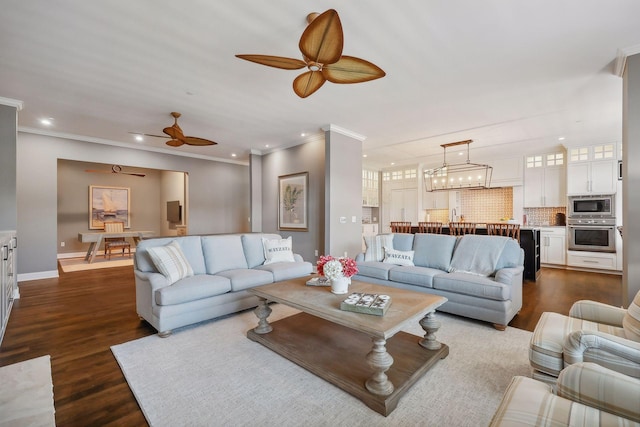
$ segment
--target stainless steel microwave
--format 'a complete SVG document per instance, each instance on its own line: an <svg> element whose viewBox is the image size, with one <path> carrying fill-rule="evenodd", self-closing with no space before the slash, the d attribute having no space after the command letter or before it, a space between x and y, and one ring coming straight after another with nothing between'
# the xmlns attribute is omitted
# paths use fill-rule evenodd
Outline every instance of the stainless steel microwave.
<svg viewBox="0 0 640 427"><path fill-rule="evenodd" d="M569 218L615 218L615 195L611 194L612 195L600 195L570 196L569 199Z"/></svg>

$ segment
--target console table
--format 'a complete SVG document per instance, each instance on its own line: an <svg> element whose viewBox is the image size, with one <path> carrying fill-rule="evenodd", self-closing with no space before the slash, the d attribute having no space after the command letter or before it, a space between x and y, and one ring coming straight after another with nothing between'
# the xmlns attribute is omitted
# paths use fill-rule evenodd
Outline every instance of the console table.
<svg viewBox="0 0 640 427"><path fill-rule="evenodd" d="M115 233L95 232L78 233L78 241L85 243L90 243L87 253L84 260L92 263L97 253L104 238L125 238L132 237L136 245L142 238L154 236L154 232L150 231L126 231L124 232Z"/></svg>

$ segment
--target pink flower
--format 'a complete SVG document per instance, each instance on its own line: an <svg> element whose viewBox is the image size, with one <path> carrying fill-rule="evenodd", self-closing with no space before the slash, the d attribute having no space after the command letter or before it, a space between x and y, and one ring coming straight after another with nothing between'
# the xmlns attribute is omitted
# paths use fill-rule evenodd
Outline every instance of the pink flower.
<svg viewBox="0 0 640 427"><path fill-rule="evenodd" d="M351 277L359 272L355 260L351 258L345 257L336 258L330 255L322 255L317 262L317 270L319 275L324 276L324 272L323 268L326 263L330 261L337 260L339 261L342 267L342 276L347 277Z"/></svg>

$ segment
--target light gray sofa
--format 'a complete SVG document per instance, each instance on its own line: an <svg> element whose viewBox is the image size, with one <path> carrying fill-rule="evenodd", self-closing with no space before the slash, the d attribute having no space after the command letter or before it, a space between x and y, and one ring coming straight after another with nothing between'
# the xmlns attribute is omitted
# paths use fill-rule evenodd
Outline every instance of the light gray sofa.
<svg viewBox="0 0 640 427"><path fill-rule="evenodd" d="M357 254L356 261L359 272L353 279L442 296L449 300L437 310L492 323L498 329L503 330L522 307L522 294L524 253L517 241L508 237L475 235L456 236L421 233L411 234L398 233L391 235L371 236L365 239L368 252ZM386 253L387 262L383 261L386 252L380 249L380 245L388 246L391 242L397 257L406 258L413 254L412 265L399 265Z"/></svg>
<svg viewBox="0 0 640 427"><path fill-rule="evenodd" d="M246 291L248 288L311 274L313 266L297 254L293 254L295 262L276 262L265 265L265 256L262 238L271 239L282 239L278 234L249 233L221 235L172 237L143 240L137 245L134 262L137 314L148 322L164 337L169 335L173 329L253 307L258 305L258 299ZM174 283L167 277L160 273L149 253L149 248L164 246L176 241L193 272L192 276L182 278Z"/></svg>

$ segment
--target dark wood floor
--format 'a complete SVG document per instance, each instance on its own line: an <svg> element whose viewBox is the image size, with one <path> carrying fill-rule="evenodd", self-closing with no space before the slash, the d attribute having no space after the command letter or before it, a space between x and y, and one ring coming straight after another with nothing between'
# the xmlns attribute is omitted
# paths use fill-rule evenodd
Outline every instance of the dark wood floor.
<svg viewBox="0 0 640 427"><path fill-rule="evenodd" d="M48 354L51 358L57 426L141 426L147 423L111 352L110 346L152 334L156 331L138 318L135 309L135 293L132 267L115 268L60 274L59 278L20 283L21 298L15 302L4 339L0 348L0 367ZM542 311L567 312L571 304L578 299L592 299L617 306L621 306L621 276L551 269L544 269L538 282L524 282L524 308L509 325L532 331Z"/></svg>

